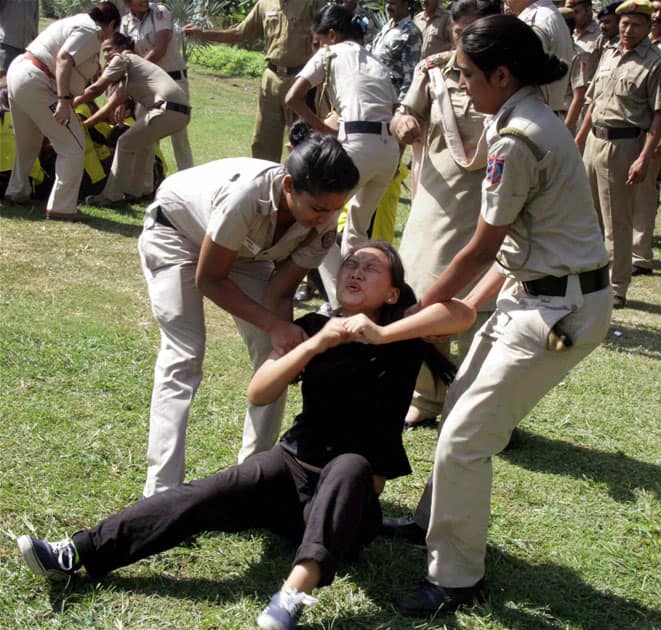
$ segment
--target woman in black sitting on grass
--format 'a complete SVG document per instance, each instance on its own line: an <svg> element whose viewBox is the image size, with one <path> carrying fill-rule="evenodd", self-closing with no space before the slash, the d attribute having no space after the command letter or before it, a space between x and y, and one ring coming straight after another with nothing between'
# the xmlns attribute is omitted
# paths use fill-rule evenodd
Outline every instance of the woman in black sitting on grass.
<svg viewBox="0 0 661 630"><path fill-rule="evenodd" d="M404 310L416 302L412 291L405 283L400 257L390 244L374 241L347 255L339 271L337 292L340 308L332 319L314 312L296 320L309 337L286 355L272 354L253 376L247 395L253 404L266 404L277 398L290 383L301 377L303 409L278 445L216 475L160 493L139 502L64 541L51 543L26 536L18 538L18 545L31 571L44 575L72 574L83 565L90 575L98 576L169 548L203 530L237 531L261 527L286 536L298 543L292 570L283 586L257 620L261 629L293 629L304 606L316 602L309 594L314 587L332 583L338 560L355 554L374 537L382 518L378 497L388 479L408 474L410 469L401 438L402 425L422 360L430 360L448 373L452 366L419 337L428 335L453 334L469 327L476 316L473 308L457 299L431 306L403 319Z"/></svg>

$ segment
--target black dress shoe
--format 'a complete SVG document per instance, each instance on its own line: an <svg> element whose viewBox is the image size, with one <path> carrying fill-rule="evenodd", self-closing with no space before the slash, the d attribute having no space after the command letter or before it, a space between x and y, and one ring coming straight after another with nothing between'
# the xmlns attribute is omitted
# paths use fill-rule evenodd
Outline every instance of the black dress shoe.
<svg viewBox="0 0 661 630"><path fill-rule="evenodd" d="M632 276L648 275L652 275L654 270L650 268L646 268L635 265L633 265L632 268Z"/></svg>
<svg viewBox="0 0 661 630"><path fill-rule="evenodd" d="M396 606L403 614L415 616L429 616L440 610L444 612L452 612L463 606L476 604L484 600L484 580L482 579L470 587L439 587L425 580L421 583L417 590L401 599Z"/></svg>
<svg viewBox="0 0 661 630"><path fill-rule="evenodd" d="M393 538L407 541L419 545L426 545L426 530L418 525L411 516L397 518L383 517L381 531L381 535L388 538Z"/></svg>
<svg viewBox="0 0 661 630"><path fill-rule="evenodd" d="M404 422L404 430L415 430L419 428L428 427L435 427L437 424L437 417L431 417L423 418L415 422Z"/></svg>

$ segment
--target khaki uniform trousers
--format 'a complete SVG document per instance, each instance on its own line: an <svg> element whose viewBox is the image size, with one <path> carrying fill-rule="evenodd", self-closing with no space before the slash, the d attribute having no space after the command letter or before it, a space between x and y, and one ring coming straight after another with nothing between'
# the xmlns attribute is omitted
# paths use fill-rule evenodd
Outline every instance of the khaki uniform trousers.
<svg viewBox="0 0 661 630"><path fill-rule="evenodd" d="M189 114L161 109L151 109L144 116L140 116L132 126L119 137L114 154L110 172L101 196L110 201L121 200L125 192L139 198L143 193L146 168L153 163L154 143L166 136L183 129L187 126L190 119Z"/></svg>
<svg viewBox="0 0 661 630"><path fill-rule="evenodd" d="M201 380L206 337L202 294L194 284L199 247L175 230L156 224L148 217L139 240L139 250L154 315L160 327L161 343L155 367L150 413L147 479L143 493L146 497L183 483L185 468L185 437L190 406ZM239 456L239 463L250 455L270 448L278 438L286 398L284 394L274 403L261 407L249 406L245 418L242 447ZM273 264L267 261L238 261L234 263L229 277L248 295L259 302L273 270ZM246 344L255 370L266 359L272 349L269 334L239 318L234 318L238 331Z"/></svg>
<svg viewBox="0 0 661 630"><path fill-rule="evenodd" d="M601 140L590 133L587 140L584 155L584 161L592 192L594 203L601 216L606 244L611 261L611 280L614 295L625 297L631 280L633 231L634 217L638 216L637 223L641 225L649 222L649 217L655 215L657 206L656 178L659 170L659 160L651 160L646 177L643 182L632 186L625 184L629 168L641 152L645 139L645 134L633 139Z"/></svg>
<svg viewBox="0 0 661 630"><path fill-rule="evenodd" d="M186 126L182 129L171 134L170 138L177 166L177 170L183 170L194 166L192 151L190 145ZM142 194L151 195L154 191L154 166L156 147L155 143L151 148L145 163L144 178ZM189 94L189 85L187 77L175 82L184 90L187 98L186 102L190 103ZM148 111L137 103L136 108L136 119L144 117Z"/></svg>
<svg viewBox="0 0 661 630"><path fill-rule="evenodd" d="M253 158L268 160L277 163L281 160L285 127L290 126L293 121L294 114L286 108L284 101L287 91L295 79L295 75L281 77L267 68L262 75L255 128L251 148Z"/></svg>
<svg viewBox="0 0 661 630"><path fill-rule="evenodd" d="M29 174L34 162L39 155L44 137L49 139L57 155L55 166L55 180L46 205L48 211L60 213L75 213L84 165L84 139L83 130L76 114L72 112L68 126L60 125L54 118L50 107L57 102L56 83L24 57L19 57L12 63L7 76L10 108L16 141L16 152L11 176L5 194L17 200L28 198L31 193Z"/></svg>
<svg viewBox="0 0 661 630"><path fill-rule="evenodd" d="M653 238L658 207L658 188L657 186L655 207L646 204L634 207L633 224L632 265L643 268L649 269L653 269ZM650 168L654 167L654 169L657 174L661 165L661 160L656 160L650 164Z"/></svg>
<svg viewBox="0 0 661 630"><path fill-rule="evenodd" d="M498 308L477 334L455 380L447 394L444 410L445 418L438 441L432 478L431 514L427 536L429 580L436 585L450 587L467 587L473 585L484 576L492 474L491 458L506 446L512 431L542 397L567 374L569 370L601 343L609 328L612 300L610 288L585 295L581 294L578 276L569 276L566 297L530 297L519 283L509 280L499 295ZM546 346L549 330L559 319L575 344L563 352L548 351Z"/></svg>
<svg viewBox="0 0 661 630"><path fill-rule="evenodd" d="M193 157L186 126L170 135L170 138L178 170L183 170L194 166ZM189 93L189 84L187 78L183 78L175 82L184 90L188 102L190 102Z"/></svg>
<svg viewBox="0 0 661 630"><path fill-rule="evenodd" d="M342 258L359 245L369 240L368 231L377 206L393 177L399 160L399 146L395 139L385 130L388 124L384 123L384 130L381 135L357 133L348 135L341 144L355 164L360 174L359 182L347 204L347 219L342 235L341 248L334 244L329 250L319 268L320 275L332 306L337 309L336 290L336 282Z"/></svg>

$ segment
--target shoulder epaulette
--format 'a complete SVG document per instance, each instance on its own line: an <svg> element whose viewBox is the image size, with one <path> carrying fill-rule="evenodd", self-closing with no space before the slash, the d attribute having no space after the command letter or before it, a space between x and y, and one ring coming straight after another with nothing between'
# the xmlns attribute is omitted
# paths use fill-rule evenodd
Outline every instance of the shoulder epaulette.
<svg viewBox="0 0 661 630"><path fill-rule="evenodd" d="M444 67L449 61L452 55L452 51L444 51L427 56L423 61L424 65L426 69L430 70L436 67Z"/></svg>

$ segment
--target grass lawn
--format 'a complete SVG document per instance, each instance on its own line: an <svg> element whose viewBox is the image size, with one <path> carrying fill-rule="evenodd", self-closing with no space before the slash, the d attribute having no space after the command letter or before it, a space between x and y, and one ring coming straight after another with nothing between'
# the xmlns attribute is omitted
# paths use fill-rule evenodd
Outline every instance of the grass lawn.
<svg viewBox="0 0 661 630"><path fill-rule="evenodd" d="M137 499L144 481L149 397L158 337L136 251L143 207L122 210L88 209L94 217L88 226L45 222L43 203L30 208L0 205L0 629L29 628L201 628L252 629L256 616L288 572L293 550L276 536L261 531L202 535L184 546L120 570L99 582L82 576L59 584L32 576L20 559L14 538L26 532L54 540L73 533ZM318 591L319 605L304 612L303 627L331 629L538 628L661 628L660 490L661 266L657 263L654 276L633 279L628 310L616 311L608 339L537 406L523 424L523 443L494 460L494 482L487 573L491 596L485 605L454 615L414 621L399 616L392 604L425 575L425 549L379 538L355 562L343 565L333 586ZM246 388L250 375L248 356L229 317L213 306L208 309L208 344L204 379L193 406L188 431L187 474L192 480L233 464L240 444ZM191 74L193 117L189 130L196 163L249 153L258 80L219 78L197 67ZM405 434L414 474L389 484L382 498L386 514L404 514L414 508L434 459L435 432L428 429ZM288 423L300 405L298 391L292 387L287 413ZM174 164L168 140L161 144L170 164ZM400 222L404 220L409 206L402 201ZM348 392L328 392L348 399Z"/></svg>

